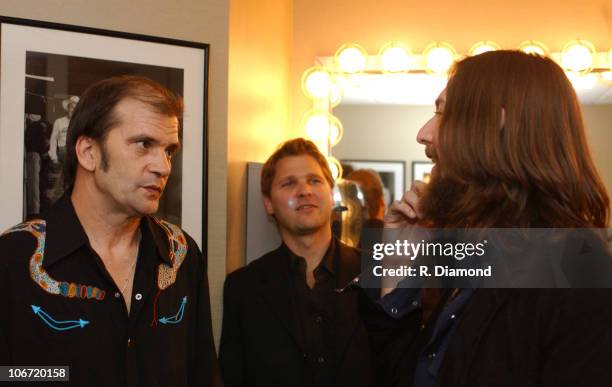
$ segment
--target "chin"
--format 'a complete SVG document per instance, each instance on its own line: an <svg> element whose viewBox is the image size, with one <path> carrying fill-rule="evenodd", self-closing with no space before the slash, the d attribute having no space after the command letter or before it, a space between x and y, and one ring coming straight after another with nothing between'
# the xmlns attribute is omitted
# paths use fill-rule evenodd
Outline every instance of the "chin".
<svg viewBox="0 0 612 387"><path fill-rule="evenodd" d="M298 234L303 235L311 234L320 230L325 226L325 223L313 223L309 224L297 224L295 228L298 233Z"/></svg>
<svg viewBox="0 0 612 387"><path fill-rule="evenodd" d="M146 216L155 214L158 210L159 206L157 203L156 205L142 206L136 207L136 209L137 213L141 216Z"/></svg>

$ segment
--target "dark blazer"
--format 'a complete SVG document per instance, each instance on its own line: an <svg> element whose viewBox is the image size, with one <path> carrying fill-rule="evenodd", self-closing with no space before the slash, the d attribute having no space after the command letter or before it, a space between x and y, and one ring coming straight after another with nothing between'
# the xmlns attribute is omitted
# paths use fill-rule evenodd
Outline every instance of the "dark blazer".
<svg viewBox="0 0 612 387"><path fill-rule="evenodd" d="M466 308L451 339L439 372L437 386L443 387L534 386L612 386L612 289L476 289ZM373 345L381 363L385 386L412 386L416 356L422 348L422 339L418 338L420 313L413 313L400 320L393 320L383 315L383 311L372 305L361 309L373 335Z"/></svg>
<svg viewBox="0 0 612 387"><path fill-rule="evenodd" d="M249 386L271 387L276 386L300 387L313 386L311 368L305 358L304 339L301 334L298 311L294 303L288 258L279 248L252 262L247 266L228 275L224 289L224 312L220 351L220 360L226 387ZM336 320L336 387L355 387L372 385L372 378L367 333L358 313L358 288L350 287L338 294ZM360 256L358 251L337 241L339 252L335 270L338 289L345 286L360 273Z"/></svg>

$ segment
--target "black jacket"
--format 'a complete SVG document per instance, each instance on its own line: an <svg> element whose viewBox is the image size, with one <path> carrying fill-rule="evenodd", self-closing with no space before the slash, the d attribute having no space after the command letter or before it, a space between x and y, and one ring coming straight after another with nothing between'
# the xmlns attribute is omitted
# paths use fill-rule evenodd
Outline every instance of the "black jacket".
<svg viewBox="0 0 612 387"><path fill-rule="evenodd" d="M438 386L445 387L512 386L612 386L612 380L612 289L477 289L471 298L451 339L438 375ZM370 303L361 308L370 330L372 343L385 386L412 386L416 358L428 333L419 331L420 312L411 313L400 320L389 319L376 305ZM435 312L431 322L437 317Z"/></svg>
<svg viewBox="0 0 612 387"><path fill-rule="evenodd" d="M247 386L288 386L292 387L313 386L311 369L304 356L304 339L301 333L297 308L294 303L287 257L280 248L261 257L247 266L232 273L226 279L224 291L224 313L220 352L220 360L226 387ZM338 295L335 348L336 360L335 387L355 387L372 385L372 378L367 334L358 314L358 288L352 286ZM358 251L338 242L339 251L335 277L339 288L343 287L360 273L360 257Z"/></svg>

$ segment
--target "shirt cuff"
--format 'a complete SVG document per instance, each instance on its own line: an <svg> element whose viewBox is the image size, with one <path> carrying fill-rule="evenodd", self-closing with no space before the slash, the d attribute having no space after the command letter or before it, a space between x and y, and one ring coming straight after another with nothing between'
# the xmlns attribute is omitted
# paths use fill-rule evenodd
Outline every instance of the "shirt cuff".
<svg viewBox="0 0 612 387"><path fill-rule="evenodd" d="M422 292L420 288L397 288L387 294L379 300L377 302L389 316L395 319L399 319L405 316L411 312L421 307L422 303Z"/></svg>

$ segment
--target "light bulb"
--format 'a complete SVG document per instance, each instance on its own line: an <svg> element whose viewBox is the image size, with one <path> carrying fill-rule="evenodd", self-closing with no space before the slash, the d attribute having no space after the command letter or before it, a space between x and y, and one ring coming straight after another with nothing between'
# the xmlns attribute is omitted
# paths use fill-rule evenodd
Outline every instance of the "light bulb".
<svg viewBox="0 0 612 387"><path fill-rule="evenodd" d="M518 49L528 54L536 54L542 56L548 56L549 51L547 47L542 43L538 41L534 40L528 40L523 42L519 45Z"/></svg>
<svg viewBox="0 0 612 387"><path fill-rule="evenodd" d="M330 74L323 68L315 66L305 71L302 78L302 89L305 95L314 99L319 99L328 98L330 94L332 82Z"/></svg>
<svg viewBox="0 0 612 387"><path fill-rule="evenodd" d="M585 40L574 40L565 45L561 53L561 64L564 69L577 73L586 73L590 71L592 67L596 51L593 45L589 42Z"/></svg>
<svg viewBox="0 0 612 387"><path fill-rule="evenodd" d="M470 57L471 56L475 56L489 51L495 51L500 49L500 47L497 43L490 41L482 41L473 45L469 52Z"/></svg>
<svg viewBox="0 0 612 387"><path fill-rule="evenodd" d="M425 50L423 54L425 58L425 68L428 73L441 74L447 73L453 63L456 53L453 47L446 43L442 42L436 42L428 46Z"/></svg>
<svg viewBox="0 0 612 387"><path fill-rule="evenodd" d="M408 71L412 66L412 61L410 49L401 43L395 42L389 42L380 49L379 56L382 71L386 73L399 73Z"/></svg>
<svg viewBox="0 0 612 387"><path fill-rule="evenodd" d="M345 44L338 49L335 55L335 60L337 68L341 71L347 73L352 74L361 72L365 70L367 65L367 52L359 45L350 43L352 44Z"/></svg>

